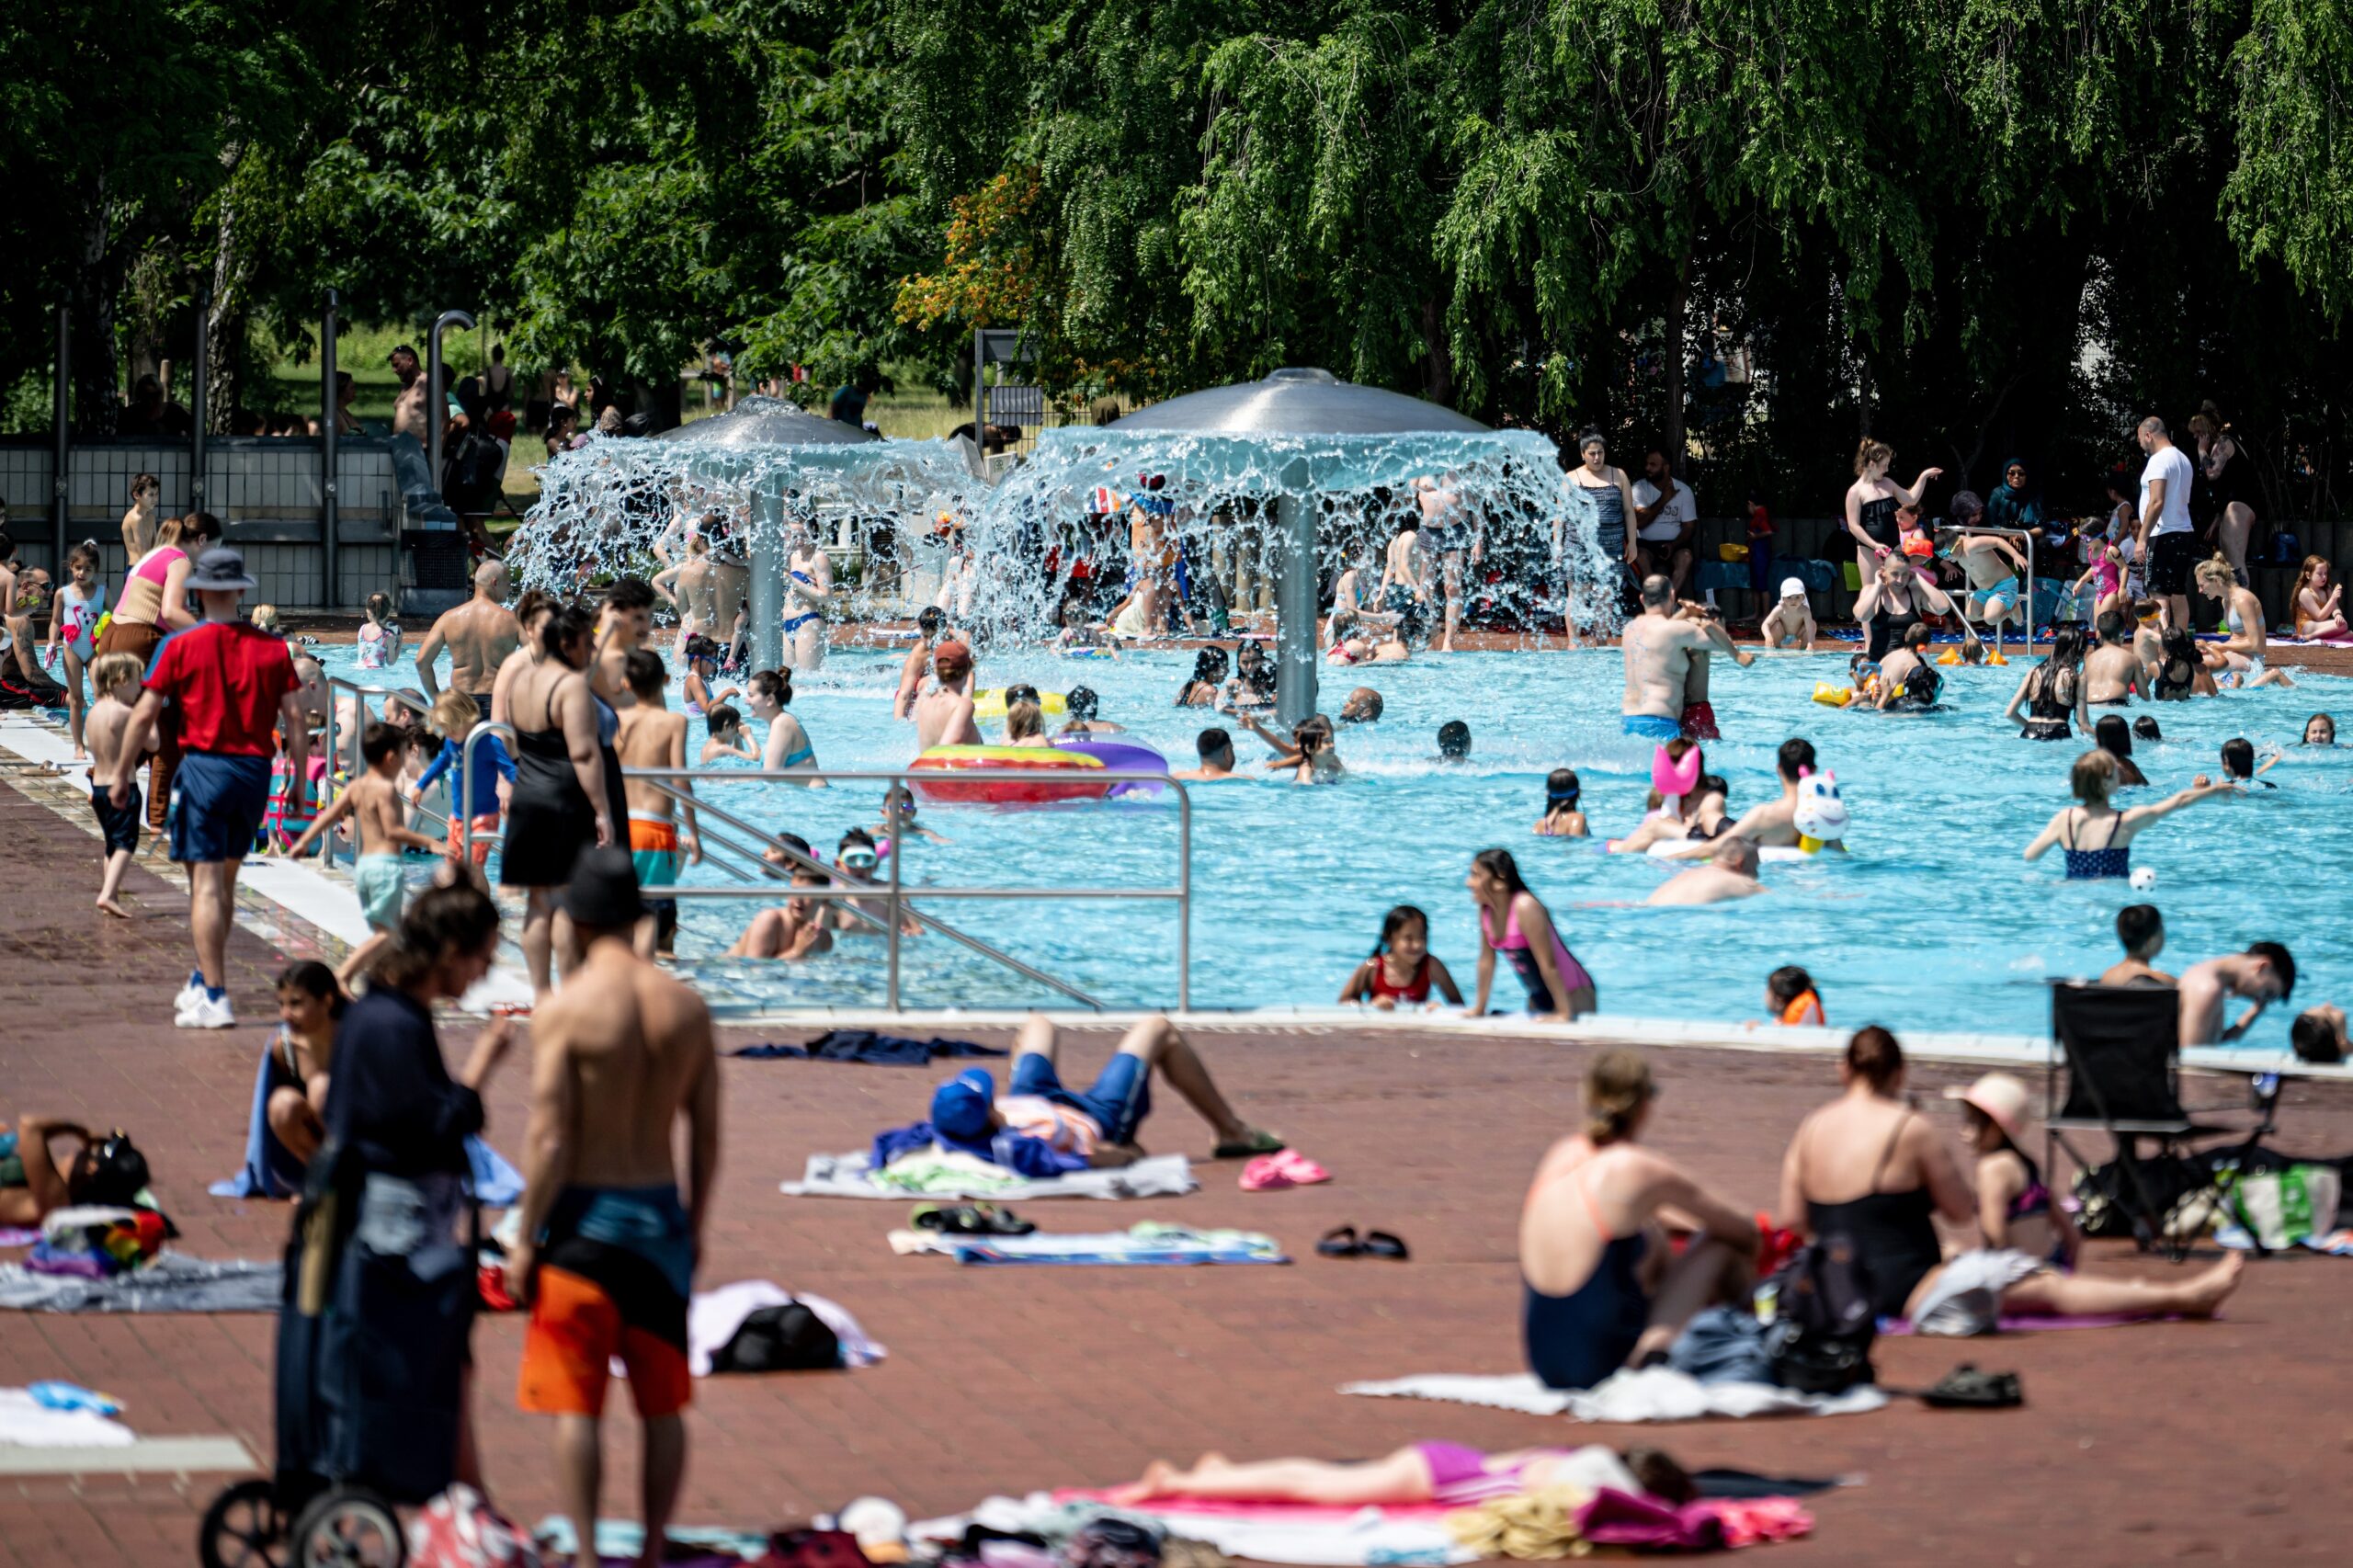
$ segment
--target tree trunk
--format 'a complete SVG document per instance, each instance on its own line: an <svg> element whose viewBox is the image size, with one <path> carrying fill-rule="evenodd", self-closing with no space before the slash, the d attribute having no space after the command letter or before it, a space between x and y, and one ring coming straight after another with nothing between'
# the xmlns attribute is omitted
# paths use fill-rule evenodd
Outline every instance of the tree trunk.
<svg viewBox="0 0 2353 1568"><path fill-rule="evenodd" d="M1686 399L1687 322L1691 254L1688 242L1678 261L1667 301L1665 325L1665 418L1662 442L1673 473L1680 477L1686 473L1688 447Z"/></svg>
<svg viewBox="0 0 2353 1568"><path fill-rule="evenodd" d="M1455 382L1444 322L1442 302L1436 295L1425 298L1422 307L1422 321L1427 350L1425 375L1426 395L1432 401L1450 406L1453 400Z"/></svg>
<svg viewBox="0 0 2353 1568"><path fill-rule="evenodd" d="M121 411L115 336L115 315L122 271L114 244L108 193L103 176L93 176L83 184L81 264L75 273L71 296L74 427L82 434L103 436L116 433Z"/></svg>
<svg viewBox="0 0 2353 1568"><path fill-rule="evenodd" d="M210 298L210 311L198 326L206 335L207 361L206 396L209 434L231 433L235 416L242 409L246 352L246 304L244 292L253 268L239 222L240 194L235 170L243 153L242 143L233 143L222 153L230 172L221 189Z"/></svg>

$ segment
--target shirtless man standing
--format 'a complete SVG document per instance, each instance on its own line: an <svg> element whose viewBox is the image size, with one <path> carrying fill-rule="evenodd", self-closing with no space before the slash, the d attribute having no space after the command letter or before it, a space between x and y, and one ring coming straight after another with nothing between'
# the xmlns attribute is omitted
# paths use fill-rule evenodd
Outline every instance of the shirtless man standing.
<svg viewBox="0 0 2353 1568"><path fill-rule="evenodd" d="M651 583L655 594L679 614L675 646L682 650L688 637L699 635L717 639L720 633L716 608L717 571L709 557L710 542L707 531L699 529L686 536L687 560L657 574ZM715 513L705 520L705 529L719 520Z"/></svg>
<svg viewBox="0 0 2353 1568"><path fill-rule="evenodd" d="M826 647L824 611L834 590L829 557L801 523L788 523L784 536L788 553L781 659L786 666L801 671L814 671L823 666Z"/></svg>
<svg viewBox="0 0 2353 1568"><path fill-rule="evenodd" d="M489 717L490 698L499 669L520 644L521 630L517 617L505 607L510 579L505 562L494 558L483 562L474 572L474 594L471 601L438 617L417 648L415 660L421 687L428 699L439 695L434 670L438 655L446 647L451 658L449 688L474 700L480 719Z"/></svg>
<svg viewBox="0 0 2353 1568"><path fill-rule="evenodd" d="M1620 720L1625 733L1660 744L1684 736L1683 716L1691 653L1715 648L1732 655L1743 667L1754 662L1754 656L1738 649L1722 626L1711 621L1678 619L1671 580L1662 574L1645 577L1641 585L1643 613L1628 622L1621 640L1626 676Z"/></svg>
<svg viewBox="0 0 2353 1568"><path fill-rule="evenodd" d="M1410 515L1386 547L1381 582L1381 609L1395 616L1401 639L1409 642L1423 634L1428 617L1429 588L1422 571L1418 519Z"/></svg>
<svg viewBox="0 0 2353 1568"><path fill-rule="evenodd" d="M623 1365L642 1425L642 1495L645 1568L660 1562L665 1528L682 1483L688 1447L680 1412L692 1401L687 1318L695 1268L706 1232L720 1148L719 1087L710 1013L695 992L636 956L631 937L645 911L629 853L614 846L584 852L561 899L581 953L561 993L540 1003L532 1022L534 1062L521 1243L507 1253L507 1288L530 1309L517 1394L521 1409L557 1417L555 1453L561 1497L580 1541L594 1540L601 1480L601 1415L614 1358ZM682 1204L672 1153L675 1124L686 1119L689 1182Z"/></svg>
<svg viewBox="0 0 2353 1568"><path fill-rule="evenodd" d="M2127 707L2136 693L2147 700L2151 697L2150 676L2135 650L2122 612L2112 608L2100 613L2096 619L2097 646L2085 657L2083 671L2086 706Z"/></svg>
<svg viewBox="0 0 2353 1568"><path fill-rule="evenodd" d="M707 514L702 528L712 569L712 630L709 634L725 649L722 668L729 673L741 674L749 661L744 627L739 625L748 600L749 571L743 554L740 533L725 516Z"/></svg>
<svg viewBox="0 0 2353 1568"><path fill-rule="evenodd" d="M2258 941L2242 953L2202 961L2186 968L2179 979L2179 1044L2184 1047L2230 1043L2242 1038L2271 1001L2284 1001L2292 994L2297 966L2286 947L2275 942ZM2222 1018L2230 997L2246 998L2254 1005L2234 1023L2225 1027Z"/></svg>
<svg viewBox="0 0 2353 1568"><path fill-rule="evenodd" d="M634 699L630 691L627 676L628 655L642 647L651 633L653 607L656 598L650 584L632 575L617 578L607 589L597 631L596 649L588 673L592 690L616 710L626 710Z"/></svg>
<svg viewBox="0 0 2353 1568"><path fill-rule="evenodd" d="M429 431L426 412L426 390L415 349L404 343L392 348L388 359L401 388L395 397L392 426L394 435L411 435L422 444L428 442Z"/></svg>
<svg viewBox="0 0 2353 1568"><path fill-rule="evenodd" d="M970 649L961 642L952 641L941 642L933 653L935 685L913 704L920 752L938 746L984 744L973 718L974 703L970 688L973 665Z"/></svg>
<svg viewBox="0 0 2353 1568"><path fill-rule="evenodd" d="M614 750L626 768L686 768L687 717L666 710L664 703L666 672L657 653L640 648L628 654L625 666L634 702L620 718ZM640 888L675 884L681 866L700 861L692 806L686 806L682 832L677 817L680 802L651 782L631 779L623 783L629 815L629 843ZM654 918L638 952L642 958L673 951L677 923L677 900L661 897L648 904ZM692 793L691 781L679 781L686 793Z"/></svg>

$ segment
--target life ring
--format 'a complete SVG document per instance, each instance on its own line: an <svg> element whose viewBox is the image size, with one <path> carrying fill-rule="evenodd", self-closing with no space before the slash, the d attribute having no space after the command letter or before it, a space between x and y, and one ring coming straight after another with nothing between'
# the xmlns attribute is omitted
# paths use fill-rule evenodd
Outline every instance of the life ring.
<svg viewBox="0 0 2353 1568"><path fill-rule="evenodd" d="M1051 747L988 745L949 745L931 748L915 758L910 769L941 776L911 780L915 793L926 803L1035 804L1106 797L1112 784L1086 775L1104 770L1105 763L1094 756ZM1038 772L1037 779L994 778L957 781L952 778L957 769L1015 768Z"/></svg>
<svg viewBox="0 0 2353 1568"><path fill-rule="evenodd" d="M974 695L974 712L976 718L989 720L1004 720L1008 707L1004 687L983 689ZM1044 717L1060 717L1065 714L1065 699L1062 693L1045 692L1040 695L1039 703Z"/></svg>
<svg viewBox="0 0 2353 1568"><path fill-rule="evenodd" d="M1149 772L1165 777L1169 770L1166 759L1151 746L1125 736L1108 734L1074 734L1054 738L1053 749L1094 758L1104 769L1120 772ZM1151 782L1127 781L1113 784L1108 791L1112 798L1158 794L1164 787Z"/></svg>

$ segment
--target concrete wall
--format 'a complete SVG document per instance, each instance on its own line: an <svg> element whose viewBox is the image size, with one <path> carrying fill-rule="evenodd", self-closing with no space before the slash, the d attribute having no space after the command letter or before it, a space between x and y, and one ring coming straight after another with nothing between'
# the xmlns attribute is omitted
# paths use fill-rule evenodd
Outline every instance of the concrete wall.
<svg viewBox="0 0 2353 1568"><path fill-rule="evenodd" d="M337 582L329 593L321 540L322 443L311 438L211 437L205 442L206 509L223 520L225 540L245 551L248 568L262 585L250 599L296 609L358 608L371 592L385 591L398 600L415 579L415 534L452 532L456 527L425 477L425 456L414 437L347 437L338 443ZM68 540L96 540L109 581L119 583L125 569L119 525L134 474L151 472L162 482L161 511L179 515L194 508L188 443L132 437L91 437L74 442L67 473ZM51 513L53 446L48 437L0 437L0 494L8 507L8 528L28 562L54 570Z"/></svg>

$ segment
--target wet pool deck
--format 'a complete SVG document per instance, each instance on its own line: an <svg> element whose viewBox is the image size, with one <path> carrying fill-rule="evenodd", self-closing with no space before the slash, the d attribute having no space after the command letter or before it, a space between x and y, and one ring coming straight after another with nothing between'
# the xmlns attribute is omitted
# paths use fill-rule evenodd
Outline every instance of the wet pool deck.
<svg viewBox="0 0 2353 1568"><path fill-rule="evenodd" d="M960 1509L992 1492L1125 1480L1155 1455L1370 1455L1418 1437L1505 1448L1588 1439L1661 1446L1688 1463L1867 1477L1816 1502L1816 1538L1770 1553L1790 1563L2138 1564L2185 1558L2262 1563L2340 1560L2353 1516L2353 1262L2302 1257L2259 1263L2224 1320L1977 1342L1890 1342L1878 1358L1887 1383L1917 1387L1964 1358L2023 1373L2029 1406L2010 1413L1937 1413L1908 1403L1847 1419L1609 1429L1466 1407L1341 1397L1340 1381L1431 1370L1509 1371L1518 1366L1514 1223L1528 1171L1574 1118L1575 1079L1590 1043L1237 1028L1199 1031L1211 1065L1245 1116L1279 1129L1336 1174L1331 1186L1266 1196L1239 1193L1233 1165L1200 1165L1203 1190L1177 1200L1033 1206L1050 1228L1088 1228L1154 1218L1268 1230L1302 1259L1287 1269L981 1271L889 1254L882 1233L904 1216L896 1204L787 1199L776 1190L811 1151L849 1148L923 1110L926 1072L735 1060L723 1064L726 1141L704 1283L762 1278L838 1300L892 1350L881 1367L850 1374L704 1381L699 1388L682 1521L764 1528L878 1492L921 1514ZM239 1162L259 1027L201 1036L168 1028L169 999L187 964L181 898L142 866L128 884L139 918L103 922L87 908L97 844L80 826L15 789L0 790L0 867L19 895L0 905L0 1078L6 1104L132 1130L154 1164L157 1191L198 1256L271 1256L283 1241L286 1208L206 1196ZM0 1385L58 1376L118 1392L142 1436L230 1436L261 1457L270 1452L269 1318L7 1316L0 1335ZM1821 1058L1674 1047L1655 1055L1665 1090L1654 1142L1723 1191L1766 1204L1789 1131L1832 1086ZM113 1475L0 1476L0 1563L186 1563L200 1508L228 1476ZM521 1322L507 1316L477 1327L481 1426L496 1497L527 1522L553 1508L547 1426L513 1408ZM2313 1153L2353 1149L2353 1085L2291 1085L2280 1143ZM233 936L233 994L244 1018L267 1017L269 975L315 938L296 921ZM1394 1230L1415 1248L1408 1264L1317 1258L1314 1237L1340 1222ZM490 1093L493 1141L518 1153L526 1074L514 1060ZM633 1514L631 1422L618 1414L608 1451L608 1512ZM1172 1103L1149 1126L1155 1151L1205 1151L1207 1131ZM1069 1052L1082 1073L1109 1051L1109 1033L1085 1033ZM1971 1070L1939 1066L1918 1074L1927 1096ZM729 1042L799 1038L794 1030L732 1029ZM2125 1249L2107 1245L2097 1267L2135 1267ZM473 1026L449 1023L453 1053Z"/></svg>

